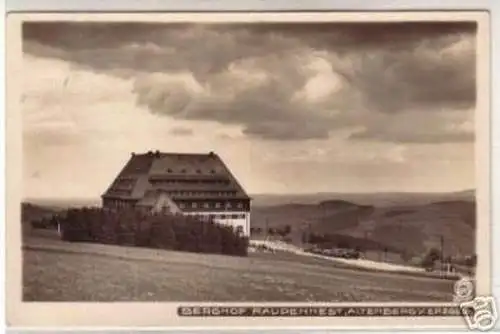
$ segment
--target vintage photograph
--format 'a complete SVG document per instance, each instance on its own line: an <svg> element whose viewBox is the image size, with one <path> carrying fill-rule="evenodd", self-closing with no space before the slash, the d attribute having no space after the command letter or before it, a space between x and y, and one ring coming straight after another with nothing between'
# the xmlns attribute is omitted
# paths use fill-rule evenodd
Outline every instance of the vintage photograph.
<svg viewBox="0 0 500 334"><path fill-rule="evenodd" d="M476 145L478 24L475 20L402 20L398 21L216 22L29 20L22 24L21 72L15 74L22 83L20 110L22 138L21 230L22 240L22 298L24 302L301 302L305 303L378 302L454 302L455 283L463 277L475 281L478 259L476 194L478 190Z"/></svg>

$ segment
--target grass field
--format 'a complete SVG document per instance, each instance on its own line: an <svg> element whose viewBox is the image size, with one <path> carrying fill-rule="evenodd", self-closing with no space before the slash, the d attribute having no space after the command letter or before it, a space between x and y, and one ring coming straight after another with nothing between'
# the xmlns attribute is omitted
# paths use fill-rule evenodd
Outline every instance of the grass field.
<svg viewBox="0 0 500 334"><path fill-rule="evenodd" d="M77 243L67 243L57 240L52 234L25 237L23 256L23 297L25 301L224 301L265 301L269 302L292 301L301 302L314 301L333 302L346 301L363 302L386 301L400 302L409 301L440 301L447 302L452 300L453 281L386 273L369 272L337 267L329 261L288 254L252 254L246 258L177 252L137 248Z"/></svg>

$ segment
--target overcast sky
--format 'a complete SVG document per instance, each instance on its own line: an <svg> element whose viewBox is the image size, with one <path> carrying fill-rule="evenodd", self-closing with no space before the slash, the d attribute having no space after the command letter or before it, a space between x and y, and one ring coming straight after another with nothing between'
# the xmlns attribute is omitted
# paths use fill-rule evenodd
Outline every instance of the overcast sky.
<svg viewBox="0 0 500 334"><path fill-rule="evenodd" d="M249 193L371 192L382 191L451 191L474 188L474 115L476 95L475 78L475 23L346 24L190 25L183 24L29 23L24 25L23 89L24 191L26 197L96 197L102 194L133 151L218 152Z"/></svg>

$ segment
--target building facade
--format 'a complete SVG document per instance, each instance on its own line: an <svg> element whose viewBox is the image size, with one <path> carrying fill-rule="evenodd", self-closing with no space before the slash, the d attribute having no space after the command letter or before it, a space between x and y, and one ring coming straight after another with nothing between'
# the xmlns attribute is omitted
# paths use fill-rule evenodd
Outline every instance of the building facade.
<svg viewBox="0 0 500 334"><path fill-rule="evenodd" d="M132 207L142 210L155 213L193 215L202 220L210 221L231 226L236 230L245 235L250 236L250 212L251 200L237 180L219 156L212 152L205 154L188 154L153 152L143 154L137 154L133 153L130 159L107 190L102 196L102 203L104 208L117 208Z"/></svg>

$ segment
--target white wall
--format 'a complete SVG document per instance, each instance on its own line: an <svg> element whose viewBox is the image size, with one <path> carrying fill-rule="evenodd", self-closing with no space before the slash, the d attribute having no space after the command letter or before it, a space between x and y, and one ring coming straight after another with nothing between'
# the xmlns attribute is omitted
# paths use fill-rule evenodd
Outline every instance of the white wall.
<svg viewBox="0 0 500 334"><path fill-rule="evenodd" d="M244 218L239 218L235 219L231 218L227 218L223 219L219 218L214 220L214 222L223 225L227 225L231 226L235 229L240 225L243 229L243 233L246 237L250 235L250 212L236 211L231 212L225 211L216 211L210 212L204 211L202 212L195 212L183 213L186 215L200 215L204 216L213 215L226 215L226 216L235 214L244 216Z"/></svg>
<svg viewBox="0 0 500 334"><path fill-rule="evenodd" d="M165 208L169 211L174 214L178 213L182 212L181 211L177 205L165 194L159 194L161 195L157 198L156 202L153 207L153 211L156 212L162 212Z"/></svg>

